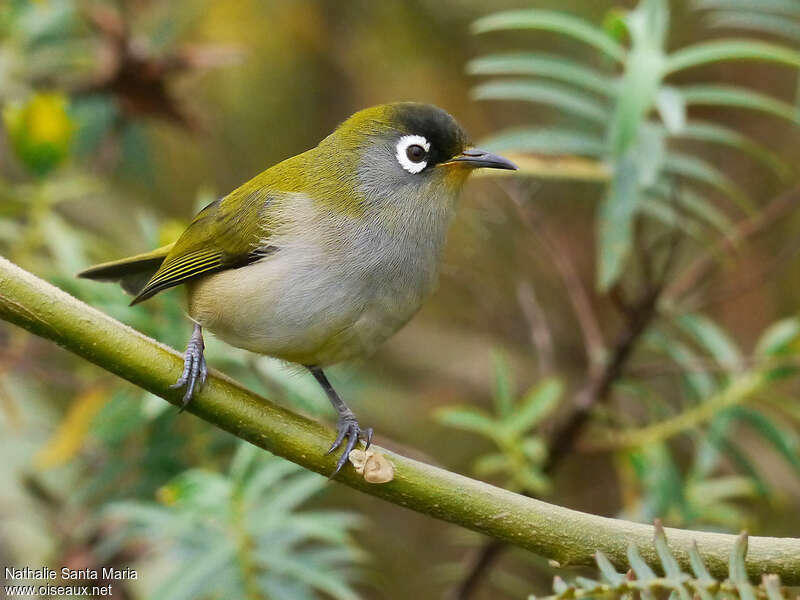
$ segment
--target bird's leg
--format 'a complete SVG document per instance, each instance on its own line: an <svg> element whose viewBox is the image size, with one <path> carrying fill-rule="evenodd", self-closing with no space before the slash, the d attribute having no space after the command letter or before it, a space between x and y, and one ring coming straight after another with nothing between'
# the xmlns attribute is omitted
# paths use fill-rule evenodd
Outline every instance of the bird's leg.
<svg viewBox="0 0 800 600"><path fill-rule="evenodd" d="M201 325L195 323L194 328L187 346L184 356L184 369L178 381L170 387L173 389L186 388L179 411L182 412L188 405L192 399L196 388L200 390L205 382L208 374L207 365L204 356L204 344Z"/></svg>
<svg viewBox="0 0 800 600"><path fill-rule="evenodd" d="M350 453L354 448L362 434L366 442L367 449L371 443L373 432L372 428L362 430L359 425L353 412L339 396L330 383L323 371L318 367L309 366L308 368L320 384L326 393L329 400L337 412L338 416L337 429L337 436L327 454L334 452L347 437L345 449L338 461L331 478L338 473L347 461Z"/></svg>

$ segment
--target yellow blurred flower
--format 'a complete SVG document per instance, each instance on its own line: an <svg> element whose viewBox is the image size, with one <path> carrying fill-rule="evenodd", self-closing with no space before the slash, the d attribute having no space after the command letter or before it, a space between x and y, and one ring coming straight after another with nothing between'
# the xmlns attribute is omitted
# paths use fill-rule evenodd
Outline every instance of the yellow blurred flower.
<svg viewBox="0 0 800 600"><path fill-rule="evenodd" d="M34 457L34 464L37 469L44 470L60 466L72 460L84 446L90 430L91 424L94 418L108 401L108 393L106 389L101 387L94 387L79 395L70 406L61 422L46 443L39 449Z"/></svg>
<svg viewBox="0 0 800 600"><path fill-rule="evenodd" d="M159 488L156 492L156 498L159 503L168 506L174 506L177 502L179 497L179 493L174 486L166 485Z"/></svg>
<svg viewBox="0 0 800 600"><path fill-rule="evenodd" d="M64 94L57 92L43 92L35 94L24 102L11 103L3 108L2 117L11 145L19 158L30 170L39 175L48 173L68 156L71 141L75 130L75 126L67 111L69 100Z"/></svg>

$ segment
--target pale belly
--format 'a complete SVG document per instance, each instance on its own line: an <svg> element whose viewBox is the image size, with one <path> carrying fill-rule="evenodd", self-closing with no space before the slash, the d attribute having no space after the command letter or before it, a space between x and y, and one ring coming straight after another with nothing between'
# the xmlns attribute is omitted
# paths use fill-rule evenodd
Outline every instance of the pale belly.
<svg viewBox="0 0 800 600"><path fill-rule="evenodd" d="M351 263L346 260L322 266L319 257L297 256L297 252L279 251L261 261L245 267L224 271L187 284L189 313L192 319L230 345L300 364L324 366L368 355L407 322L433 290L436 284L438 255L408 256L391 264L389 268L344 268Z"/></svg>

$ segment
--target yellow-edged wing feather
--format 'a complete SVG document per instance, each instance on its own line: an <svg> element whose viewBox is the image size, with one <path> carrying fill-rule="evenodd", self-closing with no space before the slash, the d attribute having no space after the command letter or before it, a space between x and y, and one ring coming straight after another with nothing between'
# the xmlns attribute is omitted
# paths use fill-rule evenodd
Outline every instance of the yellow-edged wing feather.
<svg viewBox="0 0 800 600"><path fill-rule="evenodd" d="M199 213L173 246L158 269L133 300L132 305L149 298L163 290L183 283L190 279L227 269L240 267L252 263L273 250L267 243L268 232L264 225L264 211L269 202L269 194L264 190L249 191L245 188L240 188L224 198L211 203Z"/></svg>

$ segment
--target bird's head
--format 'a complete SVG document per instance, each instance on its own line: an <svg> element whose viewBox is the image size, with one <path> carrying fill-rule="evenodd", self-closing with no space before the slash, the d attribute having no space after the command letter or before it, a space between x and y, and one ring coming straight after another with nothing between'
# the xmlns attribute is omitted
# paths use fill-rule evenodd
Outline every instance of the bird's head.
<svg viewBox="0 0 800 600"><path fill-rule="evenodd" d="M478 168L518 169L511 161L495 154L473 147L463 129L451 115L436 106L420 103L403 102L380 105L362 110L346 120L317 147L328 159L329 170L338 170L341 177L350 180L360 201L368 209L389 211L393 213L451 205L469 174Z"/></svg>

